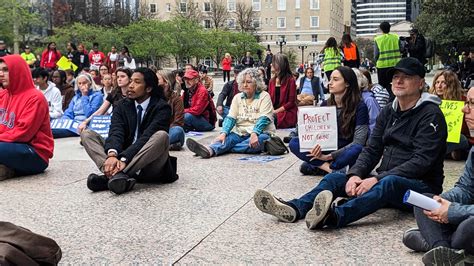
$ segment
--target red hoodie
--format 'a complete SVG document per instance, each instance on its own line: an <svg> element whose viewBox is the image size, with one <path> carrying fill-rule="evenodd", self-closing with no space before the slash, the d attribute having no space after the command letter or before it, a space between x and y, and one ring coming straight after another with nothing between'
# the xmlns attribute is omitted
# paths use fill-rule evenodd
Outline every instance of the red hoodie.
<svg viewBox="0 0 474 266"><path fill-rule="evenodd" d="M25 143L33 147L37 154L47 163L53 155L54 146L54 142L50 125L49 110L47 101L41 91L36 89L33 82L30 70L26 62L18 55L10 55L1 58L8 67L9 75L9 85L4 89L0 91L0 142L19 143Z"/></svg>

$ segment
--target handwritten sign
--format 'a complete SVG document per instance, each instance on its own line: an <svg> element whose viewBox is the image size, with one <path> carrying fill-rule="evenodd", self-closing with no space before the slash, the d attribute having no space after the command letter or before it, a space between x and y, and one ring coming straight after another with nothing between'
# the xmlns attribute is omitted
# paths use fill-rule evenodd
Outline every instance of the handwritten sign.
<svg viewBox="0 0 474 266"><path fill-rule="evenodd" d="M60 119L55 119L51 120L50 125L51 123L51 129L66 129L78 135L79 136L77 129L79 125L79 122L72 120L68 118L58 118Z"/></svg>
<svg viewBox="0 0 474 266"><path fill-rule="evenodd" d="M464 106L464 101L459 101L443 100L440 106L440 108L444 115L446 121L448 132L447 142L455 143L459 143L460 141L461 130L463 121L463 114L462 109Z"/></svg>
<svg viewBox="0 0 474 266"><path fill-rule="evenodd" d="M97 116L93 116L89 124L88 129L94 131L100 135L105 139L108 137L111 121L111 116L109 115L95 115Z"/></svg>
<svg viewBox="0 0 474 266"><path fill-rule="evenodd" d="M336 107L333 106L329 107L315 107L310 106L306 107L298 107L298 130L300 149L301 152L308 152L318 144L320 145L323 151L328 151L337 150L338 146L337 119L337 114Z"/></svg>
<svg viewBox="0 0 474 266"><path fill-rule="evenodd" d="M67 59L65 56L63 56L57 61L56 65L62 70L72 69L75 72L78 67Z"/></svg>

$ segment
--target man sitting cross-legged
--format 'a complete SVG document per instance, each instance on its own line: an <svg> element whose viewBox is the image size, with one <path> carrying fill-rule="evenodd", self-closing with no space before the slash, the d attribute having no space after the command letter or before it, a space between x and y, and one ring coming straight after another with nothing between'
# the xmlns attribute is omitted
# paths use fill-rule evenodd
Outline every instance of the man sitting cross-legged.
<svg viewBox="0 0 474 266"><path fill-rule="evenodd" d="M171 183L178 179L176 172L176 158L169 156L169 139L168 135L171 110L165 99L163 91L158 86L158 80L156 75L152 70L145 68L139 68L133 72L128 90L128 97L119 103L114 109L108 138L104 141L97 133L89 130L84 130L81 135L83 145L89 155L103 173L104 175L90 174L87 183L88 188L93 191L109 190L117 194L123 193L132 189L136 181L141 182L150 182Z"/></svg>
<svg viewBox="0 0 474 266"><path fill-rule="evenodd" d="M444 117L439 107L440 99L423 92L425 69L419 61L413 58L404 58L395 66L392 81L393 89L396 99L392 104L385 107L377 119L375 127L369 139L367 147L363 149L356 162L349 170L347 174L333 173L326 175L317 186L300 198L289 201L280 200L264 190L259 190L255 193L254 200L256 205L261 211L275 216L285 222L293 222L304 218L309 229L317 229L326 226L333 228L343 227L368 215L384 207L394 207L404 210L413 209L403 203L403 196L408 189L423 193L438 193L442 191L443 175L443 163L446 146L447 128ZM350 197L346 203L332 202L336 197ZM382 157L382 161L375 175L370 174ZM322 154L314 152L311 156L317 159Z"/></svg>
<svg viewBox="0 0 474 266"><path fill-rule="evenodd" d="M423 258L423 263L427 265L437 264L440 265L463 265L460 263L474 263L474 174L473 172L474 148L471 148L465 167L464 171L459 180L452 189L439 195L434 197L441 205L439 208L431 211L425 211L419 208L415 208L415 216L419 229L411 229L406 232L403 237L403 243L412 250L420 252L426 252ZM463 109L467 126L470 130L474 130L474 87L468 91L467 97L467 101Z"/></svg>

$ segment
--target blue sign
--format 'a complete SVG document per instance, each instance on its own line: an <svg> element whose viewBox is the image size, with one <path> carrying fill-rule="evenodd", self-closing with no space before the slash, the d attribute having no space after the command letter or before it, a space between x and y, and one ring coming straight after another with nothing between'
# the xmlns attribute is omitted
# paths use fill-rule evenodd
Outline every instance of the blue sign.
<svg viewBox="0 0 474 266"><path fill-rule="evenodd" d="M57 118L59 119L55 119L51 120L50 125L51 123L51 129L66 129L74 133L79 136L77 129L79 125L80 122L67 118Z"/></svg>
<svg viewBox="0 0 474 266"><path fill-rule="evenodd" d="M239 158L239 160L253 162L261 163L265 163L280 159L284 158L280 156L248 156L250 157L245 157Z"/></svg>
<svg viewBox="0 0 474 266"><path fill-rule="evenodd" d="M93 116L87 128L93 131L94 131L100 135L105 139L108 137L110 127L111 123L111 116L109 115L99 115L97 116Z"/></svg>

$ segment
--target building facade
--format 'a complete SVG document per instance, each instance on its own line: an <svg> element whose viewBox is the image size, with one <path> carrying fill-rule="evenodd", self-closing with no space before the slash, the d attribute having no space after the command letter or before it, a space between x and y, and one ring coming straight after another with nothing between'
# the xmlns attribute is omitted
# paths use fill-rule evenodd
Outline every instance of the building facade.
<svg viewBox="0 0 474 266"><path fill-rule="evenodd" d="M296 52L298 62L311 62L315 59L329 37L334 37L339 41L345 31L351 28L351 18L344 20L345 15L344 10L345 2L351 3L351 0L217 0L226 6L229 16L224 26L232 30L239 30L236 15L236 7L240 3L252 8L255 33L262 45L269 48L274 52L291 49ZM212 28L211 21L206 15L210 13L213 4L216 0L142 0L141 5L147 7L153 18L164 20L170 19L177 9L184 10L190 2L197 3L203 15L202 24L205 28Z"/></svg>
<svg viewBox="0 0 474 266"><path fill-rule="evenodd" d="M382 1L378 0L356 0L356 18L357 37L371 37L377 34L379 24L384 21L388 21L392 24L402 21L413 21L418 15L420 11L420 6L421 4L419 0L386 0Z"/></svg>

